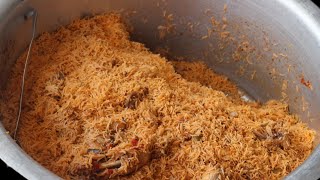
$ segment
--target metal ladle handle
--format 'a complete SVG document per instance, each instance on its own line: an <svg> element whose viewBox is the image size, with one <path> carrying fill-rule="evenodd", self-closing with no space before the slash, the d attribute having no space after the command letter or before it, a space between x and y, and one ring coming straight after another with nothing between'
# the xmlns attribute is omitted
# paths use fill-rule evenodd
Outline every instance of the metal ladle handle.
<svg viewBox="0 0 320 180"><path fill-rule="evenodd" d="M32 46L35 36L36 28L37 16L37 12L34 10L26 14L25 17L27 19L31 17L33 17L32 30L32 36L29 45L25 62L23 72L22 79L20 96L18 112L17 118L16 125L14 133L13 139L16 140L17 133L21 116L22 106L23 100L23 96L25 83L25 79L27 68L28 63L30 56L30 54Z"/></svg>

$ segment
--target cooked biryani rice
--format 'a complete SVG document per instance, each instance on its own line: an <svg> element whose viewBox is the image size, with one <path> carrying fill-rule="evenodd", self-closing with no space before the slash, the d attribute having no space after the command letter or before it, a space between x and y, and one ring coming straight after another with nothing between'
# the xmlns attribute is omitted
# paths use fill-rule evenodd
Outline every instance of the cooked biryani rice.
<svg viewBox="0 0 320 180"><path fill-rule="evenodd" d="M18 142L28 154L45 167L65 179L100 179L110 178L137 179L279 179L292 171L304 161L312 151L315 133L295 116L290 114L286 104L273 100L263 104L241 101L237 87L225 77L214 73L201 62L171 62L157 54L151 53L143 44L131 41L125 26L118 14L106 14L87 19L76 20L71 24L54 32L41 34L32 47L30 63L28 67L21 120L18 135ZM21 78L26 52L18 60L13 70L6 89L1 94L1 111L3 123L12 136L15 125L19 99Z"/></svg>

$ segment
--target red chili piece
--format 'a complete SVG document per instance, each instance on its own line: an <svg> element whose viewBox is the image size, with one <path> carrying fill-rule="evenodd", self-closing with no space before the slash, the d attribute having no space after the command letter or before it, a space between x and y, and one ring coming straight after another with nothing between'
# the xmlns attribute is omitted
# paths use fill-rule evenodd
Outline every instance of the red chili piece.
<svg viewBox="0 0 320 180"><path fill-rule="evenodd" d="M113 172L113 169L108 169L108 173L109 175L113 174L114 170Z"/></svg>
<svg viewBox="0 0 320 180"><path fill-rule="evenodd" d="M133 146L137 146L138 144L138 139L135 138L131 140L131 145Z"/></svg>
<svg viewBox="0 0 320 180"><path fill-rule="evenodd" d="M95 171L99 171L100 170L100 166L98 162L94 161L92 163L94 172Z"/></svg>

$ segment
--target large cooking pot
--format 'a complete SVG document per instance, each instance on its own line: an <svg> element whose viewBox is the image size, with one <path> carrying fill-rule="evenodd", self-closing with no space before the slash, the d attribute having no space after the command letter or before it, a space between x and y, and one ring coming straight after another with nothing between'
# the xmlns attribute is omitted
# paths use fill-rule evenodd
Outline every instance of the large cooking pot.
<svg viewBox="0 0 320 180"><path fill-rule="evenodd" d="M150 0L26 0L0 0L0 87L4 89L11 68L20 53L25 50L30 41L32 32L32 18L25 16L32 11L38 11L37 34L47 31L52 31L62 25L66 25L77 18L105 12L118 11L123 14L128 23L132 28L132 39L144 43L152 50L164 50L169 58L186 58L190 60L202 60L216 71L226 75L255 100L264 102L269 99L284 99L289 105L291 112L296 114L313 129L320 133L320 31L320 10L311 2L306 0ZM28 179L55 179L60 178L44 168L27 155L6 132L0 123L0 158L8 165ZM318 146L306 161L285 179L308 179L313 180L320 177L320 147ZM315 147L320 143L319 134L315 141ZM213 28L216 32L208 35L208 29Z"/></svg>

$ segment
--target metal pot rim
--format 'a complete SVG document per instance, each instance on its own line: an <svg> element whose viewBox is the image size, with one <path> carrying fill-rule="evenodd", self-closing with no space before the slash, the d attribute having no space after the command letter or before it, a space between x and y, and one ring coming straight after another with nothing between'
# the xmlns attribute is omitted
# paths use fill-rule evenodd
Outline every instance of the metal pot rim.
<svg viewBox="0 0 320 180"><path fill-rule="evenodd" d="M0 122L0 158L10 167L28 179L61 179L59 177L45 168L39 164L24 152L6 132L6 131ZM292 12L292 14L295 14L299 22L313 33L309 35L311 35L320 47L320 10L314 3L309 0L276 0L281 4ZM312 177L316 178L320 173L320 146L318 146L306 161L284 179L299 179L307 177L312 179ZM18 6L22 5L26 1L16 0L0 0L0 24L3 25L2 23L6 20L6 16Z"/></svg>

